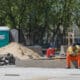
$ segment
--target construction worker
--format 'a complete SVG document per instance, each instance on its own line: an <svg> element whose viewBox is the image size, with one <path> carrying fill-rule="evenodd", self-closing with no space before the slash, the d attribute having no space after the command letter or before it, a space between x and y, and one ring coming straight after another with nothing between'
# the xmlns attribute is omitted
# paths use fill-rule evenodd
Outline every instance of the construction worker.
<svg viewBox="0 0 80 80"><path fill-rule="evenodd" d="M70 68L71 66L71 61L76 61L78 65L77 64L77 68L80 68L80 47L78 45L74 44L71 46L69 46L66 54L66 64L67 68Z"/></svg>
<svg viewBox="0 0 80 80"><path fill-rule="evenodd" d="M55 48L53 48L49 47L46 51L46 56L49 58L53 57L55 53Z"/></svg>

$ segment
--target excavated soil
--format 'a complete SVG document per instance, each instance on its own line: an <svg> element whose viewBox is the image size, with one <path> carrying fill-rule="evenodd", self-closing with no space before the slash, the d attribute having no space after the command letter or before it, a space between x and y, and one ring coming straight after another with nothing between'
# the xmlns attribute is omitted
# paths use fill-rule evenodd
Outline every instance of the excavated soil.
<svg viewBox="0 0 80 80"><path fill-rule="evenodd" d="M13 56L23 60L28 59L40 59L40 57L39 53L38 53L31 49L20 44L15 42L13 42L4 47L0 48L0 55L3 55L9 53L13 54Z"/></svg>

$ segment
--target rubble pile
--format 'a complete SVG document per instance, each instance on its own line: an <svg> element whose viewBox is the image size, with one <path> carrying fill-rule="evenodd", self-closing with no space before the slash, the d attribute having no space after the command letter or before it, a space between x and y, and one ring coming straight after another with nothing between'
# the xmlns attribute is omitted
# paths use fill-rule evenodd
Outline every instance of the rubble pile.
<svg viewBox="0 0 80 80"><path fill-rule="evenodd" d="M36 52L27 47L24 46L18 43L14 42L13 42L8 45L4 47L0 48L0 55L3 55L9 53L13 54L13 56L23 60L26 59L40 59L40 55Z"/></svg>

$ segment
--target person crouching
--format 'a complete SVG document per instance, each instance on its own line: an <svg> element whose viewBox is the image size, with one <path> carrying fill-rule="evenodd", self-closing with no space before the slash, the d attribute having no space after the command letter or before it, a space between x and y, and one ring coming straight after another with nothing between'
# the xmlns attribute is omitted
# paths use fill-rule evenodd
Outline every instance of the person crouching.
<svg viewBox="0 0 80 80"><path fill-rule="evenodd" d="M54 56L55 54L55 48L53 48L49 47L46 51L46 57L50 58Z"/></svg>
<svg viewBox="0 0 80 80"><path fill-rule="evenodd" d="M71 63L72 61L76 61L77 63L77 68L80 68L80 47L79 46L74 44L74 45L69 46L66 53L66 64L67 68L70 68L71 67Z"/></svg>

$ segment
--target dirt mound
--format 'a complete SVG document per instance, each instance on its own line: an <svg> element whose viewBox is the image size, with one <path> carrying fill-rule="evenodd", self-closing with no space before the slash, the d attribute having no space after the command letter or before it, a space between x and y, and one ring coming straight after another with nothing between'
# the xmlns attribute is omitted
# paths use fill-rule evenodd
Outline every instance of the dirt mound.
<svg viewBox="0 0 80 80"><path fill-rule="evenodd" d="M35 52L27 47L24 46L15 42L13 42L8 45L4 47L0 48L0 55L6 54L9 53L13 54L14 56L20 59L40 59L40 55L36 52Z"/></svg>

